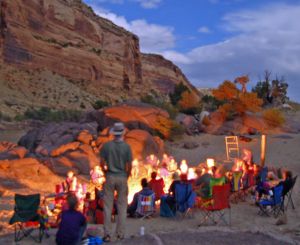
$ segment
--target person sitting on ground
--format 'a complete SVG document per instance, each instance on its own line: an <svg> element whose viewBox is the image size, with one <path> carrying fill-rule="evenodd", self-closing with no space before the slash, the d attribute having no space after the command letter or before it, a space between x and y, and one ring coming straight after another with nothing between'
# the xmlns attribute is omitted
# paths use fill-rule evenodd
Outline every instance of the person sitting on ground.
<svg viewBox="0 0 300 245"><path fill-rule="evenodd" d="M202 175L197 178L194 184L194 188L197 196L198 196L201 198L205 198L209 197L210 193L210 181L213 176L209 173L209 171L207 167L203 167L202 171Z"/></svg>
<svg viewBox="0 0 300 245"><path fill-rule="evenodd" d="M133 200L132 200L131 204L129 204L127 211L130 217L134 217L138 206L138 203L139 195L149 196L155 193L150 189L146 178L143 178L141 181L142 190L134 194Z"/></svg>
<svg viewBox="0 0 300 245"><path fill-rule="evenodd" d="M80 212L76 210L78 203L77 197L73 194L69 194L67 197L68 210L66 210L61 213L61 217L58 230L56 236L56 243L59 245L76 245L80 243L86 228L86 220L83 214Z"/></svg>
<svg viewBox="0 0 300 245"><path fill-rule="evenodd" d="M151 175L151 180L149 182L149 188L153 190L155 194L155 201L160 200L161 196L165 194L164 191L164 186L165 186L163 178L161 178L157 179L157 174L156 172L152 172Z"/></svg>

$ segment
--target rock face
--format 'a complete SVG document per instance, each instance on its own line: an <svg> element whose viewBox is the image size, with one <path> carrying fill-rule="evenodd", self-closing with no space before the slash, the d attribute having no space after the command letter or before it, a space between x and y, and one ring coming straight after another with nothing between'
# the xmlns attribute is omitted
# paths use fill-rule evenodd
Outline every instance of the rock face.
<svg viewBox="0 0 300 245"><path fill-rule="evenodd" d="M3 111L9 114L23 111L34 103L35 106L50 106L54 108L90 108L92 102L98 99L103 99L113 102L128 98L137 98L153 89L162 94L167 94L177 83L182 82L193 89L189 82L182 73L178 67L160 56L154 55L145 55L140 53L138 37L122 28L103 18L99 17L87 6L78 0L22 0L1 0L0 19L0 64L1 106Z"/></svg>
<svg viewBox="0 0 300 245"><path fill-rule="evenodd" d="M61 175L65 175L70 169L78 173L88 175L92 168L100 163L99 153L104 143L114 138L110 133L110 128L115 121L122 121L127 126L124 136L124 140L131 146L134 158L139 159L143 159L152 153L161 156L164 152L164 142L158 137L151 134L159 131L162 135L170 129L167 124L169 116L167 112L155 107L143 104L121 104L117 106L113 106L99 111L90 112L82 122L74 123L65 122L49 124L43 127L34 129L30 131L19 140L19 146L5 142L0 145L0 164L2 159L4 160L2 168L9 166L8 160L20 160L28 156L33 157L48 167L55 173Z"/></svg>

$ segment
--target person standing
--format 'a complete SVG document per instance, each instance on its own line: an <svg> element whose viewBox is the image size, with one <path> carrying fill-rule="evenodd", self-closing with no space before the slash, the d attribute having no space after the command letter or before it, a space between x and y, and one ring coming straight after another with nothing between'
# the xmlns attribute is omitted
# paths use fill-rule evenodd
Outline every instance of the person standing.
<svg viewBox="0 0 300 245"><path fill-rule="evenodd" d="M125 231L125 222L127 214L127 203L128 187L127 178L131 175L132 161L132 152L130 147L123 139L123 135L125 127L123 123L119 122L115 123L111 131L114 136L114 139L104 144L100 152L101 163L101 167L105 175L106 180L104 184L104 236L103 240L106 242L110 242L112 235L112 226L111 217L114 199L114 192L117 191L117 208L118 214L116 231L118 240L124 239Z"/></svg>

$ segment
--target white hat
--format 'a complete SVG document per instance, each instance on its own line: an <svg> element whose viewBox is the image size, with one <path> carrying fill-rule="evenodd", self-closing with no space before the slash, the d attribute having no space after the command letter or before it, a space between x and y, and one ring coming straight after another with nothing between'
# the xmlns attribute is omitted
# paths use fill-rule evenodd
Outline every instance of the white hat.
<svg viewBox="0 0 300 245"><path fill-rule="evenodd" d="M111 133L117 136L122 135L125 129L125 127L123 123L121 122L116 122L118 123L114 123L114 125L111 131Z"/></svg>

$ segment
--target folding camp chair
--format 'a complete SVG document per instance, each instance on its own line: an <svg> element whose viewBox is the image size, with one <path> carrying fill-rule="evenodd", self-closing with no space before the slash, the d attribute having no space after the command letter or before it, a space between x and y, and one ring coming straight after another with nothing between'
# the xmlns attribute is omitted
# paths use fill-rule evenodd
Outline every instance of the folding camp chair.
<svg viewBox="0 0 300 245"><path fill-rule="evenodd" d="M225 224L230 226L231 224L231 210L229 198L230 194L230 184L224 184L226 185L213 186L213 193L212 200L207 203L203 203L201 207L200 208L202 212L203 216L201 223L200 222L199 227L210 220L213 224L217 224L221 222L221 221ZM227 222L225 215L225 212L228 208L229 218Z"/></svg>
<svg viewBox="0 0 300 245"><path fill-rule="evenodd" d="M196 194L192 189L192 185L189 183L180 183L176 185L175 190L176 211L176 213L178 212L182 214L182 218L186 217L190 212L193 207L194 207L196 199Z"/></svg>
<svg viewBox="0 0 300 245"><path fill-rule="evenodd" d="M13 217L10 219L9 224L11 225L15 224L15 243L21 240L25 237L30 237L37 242L41 242L44 234L45 227L39 214L40 194L29 195L25 195L15 194L15 205ZM32 235L34 228L39 228L38 238Z"/></svg>
<svg viewBox="0 0 300 245"><path fill-rule="evenodd" d="M283 189L283 185L278 185L273 188L273 195L271 198L267 199L262 199L258 204L260 209L258 214L264 216L270 216L270 214L273 214L275 218L281 213L279 212L284 212L283 205L283 198L282 193Z"/></svg>
<svg viewBox="0 0 300 245"><path fill-rule="evenodd" d="M227 161L232 160L235 158L239 158L239 146L238 137L236 136L225 136L226 153L227 157ZM237 154L232 154L234 152Z"/></svg>
<svg viewBox="0 0 300 245"><path fill-rule="evenodd" d="M154 193L152 194L147 196L145 195L139 194L137 207L136 214L143 219L151 217L155 212L155 195Z"/></svg>
<svg viewBox="0 0 300 245"><path fill-rule="evenodd" d="M288 190L284 190L285 193L283 193L283 205L285 209L286 211L290 205L291 205L294 210L295 208L294 203L292 197L293 188L294 188L297 178L297 176L295 176L292 180L292 184ZM285 203L286 198L287 200Z"/></svg>

